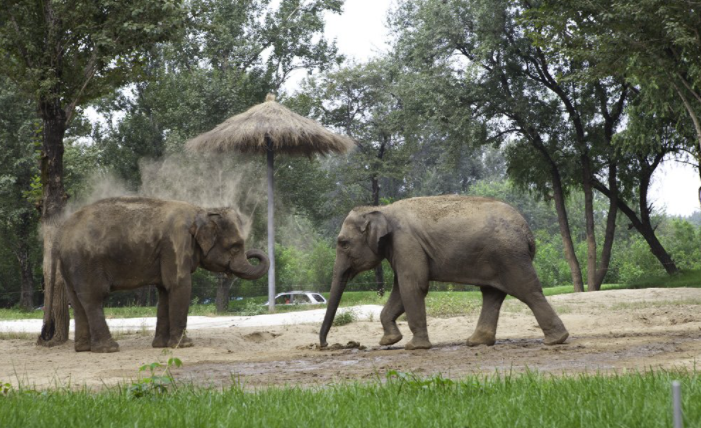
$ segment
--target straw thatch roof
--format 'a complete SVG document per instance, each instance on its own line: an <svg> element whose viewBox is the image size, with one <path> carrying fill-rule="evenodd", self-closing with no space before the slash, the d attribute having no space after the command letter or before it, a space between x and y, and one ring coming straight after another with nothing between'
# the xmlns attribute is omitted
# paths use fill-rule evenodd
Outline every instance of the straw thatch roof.
<svg viewBox="0 0 701 428"><path fill-rule="evenodd" d="M213 129L190 140L185 144L188 150L220 153L234 151L242 153L265 153L267 149L266 137L269 138L276 153L311 156L315 154L344 153L355 147L354 141L349 138L330 132L315 121L299 115L276 102L270 93L264 103L254 106L245 112L232 117Z"/></svg>

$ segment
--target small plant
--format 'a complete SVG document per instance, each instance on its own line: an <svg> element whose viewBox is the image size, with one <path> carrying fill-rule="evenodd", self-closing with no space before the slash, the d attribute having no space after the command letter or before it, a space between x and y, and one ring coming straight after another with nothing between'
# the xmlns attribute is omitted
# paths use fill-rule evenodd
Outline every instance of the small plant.
<svg viewBox="0 0 701 428"><path fill-rule="evenodd" d="M258 303L251 299L247 301L242 313L249 316L258 315L263 313L267 310L267 306L262 305Z"/></svg>
<svg viewBox="0 0 701 428"><path fill-rule="evenodd" d="M11 384L9 383L0 383L0 396L5 396L9 395L12 391L13 389Z"/></svg>
<svg viewBox="0 0 701 428"><path fill-rule="evenodd" d="M172 367L182 367L182 361L178 358L174 357L170 357L165 364L158 362L144 365L139 368L140 379L135 383L131 384L126 391L128 398L141 398L147 396L167 393L169 387L174 385L174 379L171 372ZM141 378L141 373L149 370L150 376Z"/></svg>
<svg viewBox="0 0 701 428"><path fill-rule="evenodd" d="M333 322L332 326L341 326L349 324L357 320L357 315L354 311L350 310L346 310L336 315Z"/></svg>

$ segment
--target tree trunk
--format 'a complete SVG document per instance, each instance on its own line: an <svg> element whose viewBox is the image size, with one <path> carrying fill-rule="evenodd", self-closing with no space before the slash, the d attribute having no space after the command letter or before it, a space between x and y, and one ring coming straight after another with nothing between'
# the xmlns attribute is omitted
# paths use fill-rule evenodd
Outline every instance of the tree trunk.
<svg viewBox="0 0 701 428"><path fill-rule="evenodd" d="M553 167L551 170L551 175L553 186L553 197L555 204L561 236L563 241L565 256L570 268L571 275L575 292L584 292L582 274L581 269L577 258L572 239L566 207L564 193L560 176L558 171Z"/></svg>
<svg viewBox="0 0 701 428"><path fill-rule="evenodd" d="M587 290L592 291L596 289L597 259L597 247L595 229L593 199L593 192L591 180L592 177L589 156L583 155L580 159L582 166L582 182L585 204L585 225L587 248Z"/></svg>
<svg viewBox="0 0 701 428"><path fill-rule="evenodd" d="M662 265L668 274L674 274L679 272L674 261L664 248L657 238L655 233L654 228L651 224L649 216L643 216L643 221L638 217L634 210L629 207L623 199L617 198L617 203L618 207L628 218L633 226L647 242L651 252L658 260ZM595 183L596 188L611 199L611 191L607 187L600 183ZM641 205L646 204L646 198L641 198Z"/></svg>
<svg viewBox="0 0 701 428"><path fill-rule="evenodd" d="M615 235L616 221L618 210L617 204L618 200L617 171L617 167L615 163L609 164L609 186L611 190L611 194L607 219L606 228L601 260L596 272L596 276L593 287L588 288L588 291L599 291L608 271L610 265L611 253Z"/></svg>
<svg viewBox="0 0 701 428"><path fill-rule="evenodd" d="M41 177L43 190L42 213L43 251L43 263L44 281L46 290L44 304L45 310L42 334L38 339L37 345L48 346L53 346L61 344L68 340L69 320L68 301L63 280L60 274L60 269L57 268L54 285L51 281L52 251L54 238L56 234L67 198L63 183L63 159L64 149L63 140L67 124L65 112L61 109L59 100L40 101L40 110L43 122L43 139L41 159Z"/></svg>
<svg viewBox="0 0 701 428"><path fill-rule="evenodd" d="M218 278L215 303L217 313L224 313L228 311L228 307L230 299L230 295L231 287L234 282L235 278L233 275L217 274Z"/></svg>
<svg viewBox="0 0 701 428"><path fill-rule="evenodd" d="M24 310L30 311L34 309L34 282L30 252L30 240L34 239L32 230L35 226L32 223L32 217L31 212L27 211L20 215L20 220L16 228L17 244L15 252L20 268L21 278L21 289L19 306Z"/></svg>
<svg viewBox="0 0 701 428"><path fill-rule="evenodd" d="M377 293L380 297L384 296L385 292L384 280L383 267L380 263L375 269L375 284ZM372 206L379 206L379 202L380 188L379 179L376 175L371 178L372 190ZM381 149L379 157L381 158L384 151L385 150Z"/></svg>

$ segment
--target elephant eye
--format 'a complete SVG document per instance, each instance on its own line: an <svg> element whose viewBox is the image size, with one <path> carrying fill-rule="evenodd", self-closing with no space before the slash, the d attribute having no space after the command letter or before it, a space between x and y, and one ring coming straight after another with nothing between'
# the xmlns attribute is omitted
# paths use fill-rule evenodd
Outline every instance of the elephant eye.
<svg viewBox="0 0 701 428"><path fill-rule="evenodd" d="M349 241L342 240L344 241L339 241L338 244L342 249L347 250L350 246L350 245Z"/></svg>

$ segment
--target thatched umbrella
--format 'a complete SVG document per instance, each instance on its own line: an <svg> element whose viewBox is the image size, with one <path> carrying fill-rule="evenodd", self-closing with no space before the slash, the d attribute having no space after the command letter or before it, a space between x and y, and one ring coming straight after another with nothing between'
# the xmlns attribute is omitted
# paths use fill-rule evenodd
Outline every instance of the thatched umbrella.
<svg viewBox="0 0 701 428"><path fill-rule="evenodd" d="M245 112L230 118L213 129L194 138L187 142L186 147L190 151L219 153L234 152L249 154L258 153L267 155L268 199L268 249L270 261L269 278L269 309L274 311L275 283L274 240L274 219L273 215L274 199L273 191L274 185L274 154L305 155L310 157L316 154L345 153L355 146L354 142L349 138L332 133L313 120L301 116L278 104L272 94L268 94L264 103L254 106Z"/></svg>

